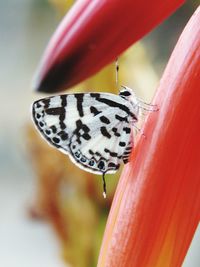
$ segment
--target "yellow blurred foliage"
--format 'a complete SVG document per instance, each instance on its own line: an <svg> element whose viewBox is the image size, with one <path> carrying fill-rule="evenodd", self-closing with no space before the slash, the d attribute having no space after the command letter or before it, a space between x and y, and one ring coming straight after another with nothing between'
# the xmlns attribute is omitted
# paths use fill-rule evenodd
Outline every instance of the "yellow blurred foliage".
<svg viewBox="0 0 200 267"><path fill-rule="evenodd" d="M64 15L67 11L68 9L69 11L70 7L74 4L75 0L49 0L50 4L52 4L58 11L61 15Z"/></svg>
<svg viewBox="0 0 200 267"><path fill-rule="evenodd" d="M35 204L31 214L35 217L44 217L50 221L56 230L62 243L62 253L66 261L73 267L89 267L96 266L97 257L106 220L120 172L115 175L107 175L107 180L108 196L105 201L102 196L102 183L101 176L91 174L81 170L70 161L66 155L51 147L41 138L33 127L29 125L27 128L27 136L28 150L37 178L37 192ZM145 99L146 101L150 101L158 82L157 76L149 61L146 51L142 43L138 43L129 49L119 57L119 84L126 85L134 89L137 95ZM118 89L116 85L116 76L115 61L98 73L85 81L67 91L66 93L96 91L118 93ZM50 0L60 11L66 11L74 1Z"/></svg>

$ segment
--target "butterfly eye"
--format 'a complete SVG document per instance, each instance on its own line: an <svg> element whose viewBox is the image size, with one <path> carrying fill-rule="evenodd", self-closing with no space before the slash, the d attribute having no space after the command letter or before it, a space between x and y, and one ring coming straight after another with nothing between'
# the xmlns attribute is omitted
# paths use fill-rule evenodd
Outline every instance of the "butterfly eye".
<svg viewBox="0 0 200 267"><path fill-rule="evenodd" d="M101 161L98 163L98 168L101 170L105 170L105 162L103 160L99 160Z"/></svg>

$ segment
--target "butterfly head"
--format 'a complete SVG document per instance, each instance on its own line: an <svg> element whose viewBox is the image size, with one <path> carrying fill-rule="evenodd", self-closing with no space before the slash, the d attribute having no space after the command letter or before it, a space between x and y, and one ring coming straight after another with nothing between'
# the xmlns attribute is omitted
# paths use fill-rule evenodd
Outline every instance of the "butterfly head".
<svg viewBox="0 0 200 267"><path fill-rule="evenodd" d="M131 109L132 111L136 116L136 118L139 112L139 110L138 103L139 103L138 99L132 89L126 86L121 86L121 91L120 89L119 96L120 96L128 101L131 105Z"/></svg>

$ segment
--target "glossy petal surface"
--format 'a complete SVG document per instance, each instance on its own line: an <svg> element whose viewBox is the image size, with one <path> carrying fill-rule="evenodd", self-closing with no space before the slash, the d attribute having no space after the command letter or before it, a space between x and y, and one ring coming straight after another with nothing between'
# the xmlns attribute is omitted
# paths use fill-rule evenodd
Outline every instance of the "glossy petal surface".
<svg viewBox="0 0 200 267"><path fill-rule="evenodd" d="M144 127L145 138L141 136L132 155L132 161L125 169L120 179L107 224L99 259L98 267L136 267L140 266L151 267L174 267L181 266L199 221L200 215L200 140L199 136L200 130L200 37L200 7L186 26L176 46L161 80L154 101L159 107L160 111L149 114Z"/></svg>
<svg viewBox="0 0 200 267"><path fill-rule="evenodd" d="M62 90L80 82L90 76L115 59L121 53L131 45L142 37L169 15L185 1L181 0L153 0L149 1L143 0L128 0L124 1L118 0L92 0L78 0L60 24L53 36L46 50L39 68L34 84L34 88L39 91L46 92L54 92Z"/></svg>

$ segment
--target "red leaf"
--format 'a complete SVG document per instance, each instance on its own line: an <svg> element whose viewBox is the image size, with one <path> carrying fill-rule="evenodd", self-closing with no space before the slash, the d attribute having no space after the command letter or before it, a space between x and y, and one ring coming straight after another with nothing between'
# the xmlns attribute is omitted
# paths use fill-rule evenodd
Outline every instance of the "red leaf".
<svg viewBox="0 0 200 267"><path fill-rule="evenodd" d="M34 85L35 89L45 92L53 92L65 89L87 78L115 59L121 53L131 45L142 37L151 30L169 15L185 1L183 0L153 0L149 1L143 0L128 0L124 1L120 0L92 0L78 0L63 20L53 36L46 50L39 69Z"/></svg>

